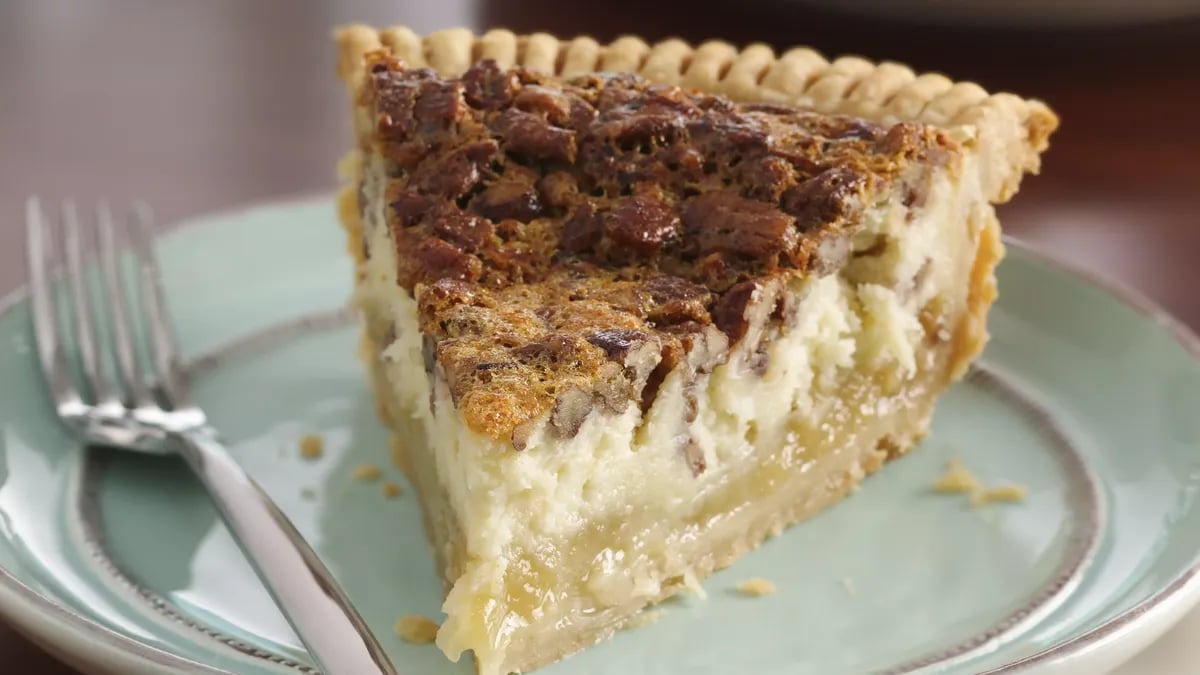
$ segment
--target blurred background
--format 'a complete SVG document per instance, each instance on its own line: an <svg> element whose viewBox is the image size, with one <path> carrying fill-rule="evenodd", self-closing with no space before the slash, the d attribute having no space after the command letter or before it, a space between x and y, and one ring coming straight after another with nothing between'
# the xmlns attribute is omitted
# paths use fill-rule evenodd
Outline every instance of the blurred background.
<svg viewBox="0 0 1200 675"><path fill-rule="evenodd" d="M603 41L631 31L653 40L675 36L694 41L717 37L739 43L762 41L780 49L804 43L832 55L853 54L896 61L1046 100L1063 118L1040 177L1027 182L1016 200L1000 212L1006 231L1139 289L1200 330L1200 222L1200 0L691 0L685 4L631 0L203 0L0 0L0 214L0 296L18 285L23 277L21 206L27 195L148 199L166 227L190 215L285 196L333 189L333 165L349 142L346 98L333 74L330 27L348 21L410 25L420 32L454 26L543 30L563 36L588 33ZM73 674L0 626L0 671ZM1193 617L1166 639L1182 645L1200 635L1200 617ZM1150 657L1133 665L1132 673L1185 673Z"/></svg>

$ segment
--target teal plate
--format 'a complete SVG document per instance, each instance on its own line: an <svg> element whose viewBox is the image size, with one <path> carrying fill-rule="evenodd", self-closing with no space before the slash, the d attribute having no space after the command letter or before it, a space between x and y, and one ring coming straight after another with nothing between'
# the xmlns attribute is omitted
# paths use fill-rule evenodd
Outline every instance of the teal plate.
<svg viewBox="0 0 1200 675"><path fill-rule="evenodd" d="M707 597L668 601L661 619L548 668L545 675L941 673L1099 673L1114 667L1163 632L1200 598L1200 507L1200 366L1196 339L1142 300L1125 298L1014 244L1000 270L1001 298L991 317L993 340L977 369L943 398L930 437L914 452L867 481L862 491L706 580ZM355 331L343 307L352 274L330 200L285 203L197 220L161 240L166 288L195 381L195 393L241 460L309 538L406 674L473 673L469 661L451 665L434 647L407 645L391 632L396 618L413 612L439 618L440 593L412 493L386 500L379 486L352 479L353 468L368 460L386 465L386 440L354 355ZM17 294L0 308L0 615L69 661L93 671L120 673L312 673L309 661L194 482L178 461L80 449L56 423L37 377L24 300ZM1012 481L1029 487L1025 502L971 508L963 497L934 494L930 486L953 456L991 483ZM753 600L735 592L738 581L761 576L776 583L777 593ZM323 435L327 452L316 462L299 457L297 439L309 432ZM398 471L385 465L386 478L403 483Z"/></svg>

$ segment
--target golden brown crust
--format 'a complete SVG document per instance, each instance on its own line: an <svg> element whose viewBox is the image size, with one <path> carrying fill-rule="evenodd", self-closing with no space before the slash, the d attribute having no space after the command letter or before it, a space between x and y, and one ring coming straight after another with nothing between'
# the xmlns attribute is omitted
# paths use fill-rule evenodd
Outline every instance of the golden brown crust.
<svg viewBox="0 0 1200 675"><path fill-rule="evenodd" d="M572 76L590 72L637 72L649 80L728 95L736 100L774 102L811 107L819 112L848 114L882 122L907 121L960 130L973 141L985 165L985 194L994 202L1006 201L1015 193L1023 172L1037 173L1049 136L1058 126L1058 118L1044 103L1004 93L990 94L974 83L953 81L939 74L917 74L902 65L885 62L876 64L858 57L843 57L831 61L809 48L793 48L777 56L766 45L751 45L739 50L724 42L710 41L694 47L676 39L650 45L637 37L624 37L604 46L587 36L562 41L545 34L519 36L498 28L478 37L463 29L440 31L421 37L404 27L379 30L354 24L337 30L339 74L356 96L366 74L363 58L368 52L384 48L410 65L432 67L443 75L460 75L476 56L494 59L502 66L520 65L534 70ZM360 135L371 132L369 123L358 127Z"/></svg>
<svg viewBox="0 0 1200 675"><path fill-rule="evenodd" d="M993 214L983 225L970 274L966 310L954 334L947 370L949 382L956 380L963 376L975 358L984 350L988 337L986 322L988 311L997 297L995 269L1005 253L998 222Z"/></svg>

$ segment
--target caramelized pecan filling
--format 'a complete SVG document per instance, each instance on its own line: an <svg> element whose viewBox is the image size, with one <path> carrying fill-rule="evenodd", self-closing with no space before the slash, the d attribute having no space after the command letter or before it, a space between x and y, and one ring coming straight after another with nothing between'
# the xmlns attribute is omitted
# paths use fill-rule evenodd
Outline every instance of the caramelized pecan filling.
<svg viewBox="0 0 1200 675"><path fill-rule="evenodd" d="M441 366L455 403L472 429L523 446L532 421L547 413L555 431L573 437L592 410L623 411L632 401L648 408L668 372L685 363L688 378L702 377L748 332L747 308L763 285L838 270L844 263L864 208L892 193L892 184L912 164L944 161L948 141L935 130L912 124L881 125L784 106L734 103L723 97L650 84L633 75L591 75L568 81L483 60L455 79L442 79L429 69L411 69L385 55L373 55L367 96L377 115L379 152L387 172L388 221L396 251L398 282L417 298L428 367ZM697 473L704 464L688 452Z"/></svg>

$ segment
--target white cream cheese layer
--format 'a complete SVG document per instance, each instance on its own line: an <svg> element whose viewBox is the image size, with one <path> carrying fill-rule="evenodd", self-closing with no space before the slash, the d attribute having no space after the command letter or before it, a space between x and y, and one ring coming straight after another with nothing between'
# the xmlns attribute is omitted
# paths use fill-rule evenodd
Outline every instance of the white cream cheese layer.
<svg viewBox="0 0 1200 675"><path fill-rule="evenodd" d="M968 209L980 203L978 185L956 185L945 173L935 179L914 219L901 204L885 204L868 210L868 222L853 244L857 251L873 246L873 256L854 258L841 273L815 279L788 290L798 299L795 322L767 345L768 365L764 376L752 371L746 359L735 356L712 370L697 398L699 414L690 430L704 454L707 469L695 478L679 450L685 381L678 370L667 377L645 418L633 402L621 415L591 414L574 438L562 439L544 419L523 451L514 451L508 440L496 440L466 429L444 382L425 373L415 300L396 283L396 258L386 223L381 169L368 164L363 191L368 205L362 219L369 253L356 299L366 316L389 322L396 338L382 349L386 372L399 410L421 421L432 443L440 480L459 519L470 557L498 556L511 544L525 544L548 535L568 536L588 524L619 516L622 509L650 506L667 516L689 506L698 494L744 464L753 447L748 438L767 443L786 434L790 418L818 414L813 398L832 387L844 370L894 371L902 380L914 374L916 346L924 334L917 314L935 295L963 293L959 261L946 259L967 236ZM958 175L972 177L978 173L967 165Z"/></svg>

